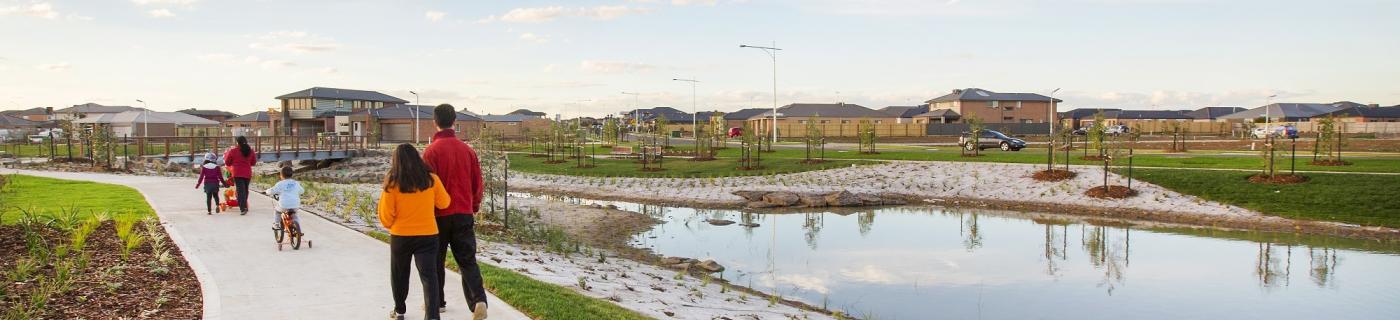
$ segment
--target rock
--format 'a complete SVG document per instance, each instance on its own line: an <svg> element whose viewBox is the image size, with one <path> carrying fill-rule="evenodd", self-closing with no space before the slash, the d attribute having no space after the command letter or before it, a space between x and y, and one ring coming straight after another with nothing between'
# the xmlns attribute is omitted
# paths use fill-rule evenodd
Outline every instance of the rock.
<svg viewBox="0 0 1400 320"><path fill-rule="evenodd" d="M705 271L713 273L716 272L721 272L725 270L723 266L716 262L712 260L705 260L693 266Z"/></svg>
<svg viewBox="0 0 1400 320"><path fill-rule="evenodd" d="M748 228L753 228L758 227L761 225L757 223L740 223L739 226L740 226Z"/></svg>
<svg viewBox="0 0 1400 320"><path fill-rule="evenodd" d="M692 264L690 263L676 263L678 264L674 264L666 265L667 268L682 270L687 270L691 268Z"/></svg>
<svg viewBox="0 0 1400 320"><path fill-rule="evenodd" d="M693 259L682 257L663 257L660 262L663 265L673 265L693 261Z"/></svg>
<svg viewBox="0 0 1400 320"><path fill-rule="evenodd" d="M764 191L735 191L731 193L738 196L739 196L749 201L762 201L763 196L770 192Z"/></svg>
<svg viewBox="0 0 1400 320"><path fill-rule="evenodd" d="M746 203L746 207L753 209L757 209L777 207L776 205L761 201L754 201Z"/></svg>
<svg viewBox="0 0 1400 320"><path fill-rule="evenodd" d="M710 220L706 220L706 222L712 225L719 226L723 226L732 224L736 223L734 221L722 219L708 219Z"/></svg>
<svg viewBox="0 0 1400 320"><path fill-rule="evenodd" d="M800 197L796 194L788 192L772 192L762 196L763 201L780 207L792 206L800 201Z"/></svg>
<svg viewBox="0 0 1400 320"><path fill-rule="evenodd" d="M826 200L822 195L818 194L802 193L804 194L799 194L800 201L799 201L802 206L809 207L825 207L828 205Z"/></svg>
<svg viewBox="0 0 1400 320"><path fill-rule="evenodd" d="M824 197L829 206L843 207L852 206L857 206L862 204L861 198L847 191L841 191L828 194Z"/></svg>

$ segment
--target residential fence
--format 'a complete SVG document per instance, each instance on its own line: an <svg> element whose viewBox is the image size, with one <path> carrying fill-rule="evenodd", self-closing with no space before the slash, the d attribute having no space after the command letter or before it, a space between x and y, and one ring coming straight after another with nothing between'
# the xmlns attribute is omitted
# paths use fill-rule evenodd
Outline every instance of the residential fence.
<svg viewBox="0 0 1400 320"><path fill-rule="evenodd" d="M876 135L880 137L918 137L927 135L923 124L907 123L881 123L873 124ZM827 137L858 137L859 123L839 124L829 123L814 125ZM780 138L800 138L805 137L808 124L779 124L778 129ZM767 127L759 128L758 132L769 132Z"/></svg>
<svg viewBox="0 0 1400 320"><path fill-rule="evenodd" d="M984 129L998 131L1010 135L1044 135L1048 133L1049 127L1049 123L985 123ZM970 125L965 123L932 123L926 125L926 134L930 136L956 136L970 131Z"/></svg>

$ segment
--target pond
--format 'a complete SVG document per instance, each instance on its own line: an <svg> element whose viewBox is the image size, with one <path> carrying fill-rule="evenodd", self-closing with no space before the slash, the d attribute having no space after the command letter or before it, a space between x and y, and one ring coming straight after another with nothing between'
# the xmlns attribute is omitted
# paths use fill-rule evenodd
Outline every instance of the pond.
<svg viewBox="0 0 1400 320"><path fill-rule="evenodd" d="M665 255L715 260L728 268L721 276L733 283L860 317L884 319L975 318L997 319L1056 318L1095 319L1155 318L1400 319L1400 243L1271 233L1155 227L1151 228L1087 224L1058 216L990 210L918 206L871 209L866 211L759 214L736 211L653 206L625 202L559 198L576 203L612 205L658 217L665 222L634 238L634 245ZM754 228L709 225L707 218L759 223Z"/></svg>

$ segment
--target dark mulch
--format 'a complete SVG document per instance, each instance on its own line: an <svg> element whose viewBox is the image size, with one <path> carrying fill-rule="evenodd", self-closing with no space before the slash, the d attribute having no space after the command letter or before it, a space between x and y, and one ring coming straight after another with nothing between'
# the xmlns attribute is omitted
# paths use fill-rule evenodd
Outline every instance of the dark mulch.
<svg viewBox="0 0 1400 320"><path fill-rule="evenodd" d="M1055 169L1043 170L1035 172L1032 176L1032 178L1038 181L1053 182L1071 179L1077 176L1077 173L1071 171Z"/></svg>
<svg viewBox="0 0 1400 320"><path fill-rule="evenodd" d="M199 283L179 250L162 230L160 236L165 238L171 259L168 265L160 266L149 240L132 251L126 262L121 261L122 241L117 237L113 222L106 222L90 235L82 252L91 256L88 265L74 273L69 291L51 296L41 314L34 317L40 319L105 319L126 318L197 319L202 317L202 295ZM28 256L22 230L19 226L0 226L0 250L0 269L7 273L15 268L17 261ZM40 287L32 275L28 280L4 283L6 295L0 301L0 309L9 310L19 305L29 305L29 294ZM68 235L53 229L45 229L41 232L47 243L68 242ZM54 269L52 265L39 266L40 273L52 278ZM144 227L139 224L132 231L144 234Z"/></svg>
<svg viewBox="0 0 1400 320"><path fill-rule="evenodd" d="M1272 177L1262 174L1248 176L1248 182L1259 184L1294 184L1307 182L1308 178L1305 176L1297 175L1279 174Z"/></svg>
<svg viewBox="0 0 1400 320"><path fill-rule="evenodd" d="M1122 199L1137 195L1138 192L1125 186L1109 186L1106 190L1103 186L1099 186L1090 189L1084 193L1091 197L1103 199Z"/></svg>
<svg viewBox="0 0 1400 320"><path fill-rule="evenodd" d="M1316 166L1342 166L1351 165L1351 163L1346 161L1338 160L1316 160L1309 163Z"/></svg>

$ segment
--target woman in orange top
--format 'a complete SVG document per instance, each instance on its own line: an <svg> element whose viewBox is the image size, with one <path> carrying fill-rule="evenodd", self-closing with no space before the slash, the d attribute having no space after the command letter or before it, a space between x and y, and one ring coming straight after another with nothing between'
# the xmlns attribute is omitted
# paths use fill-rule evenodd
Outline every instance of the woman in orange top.
<svg viewBox="0 0 1400 320"><path fill-rule="evenodd" d="M378 205L378 213L381 224L390 232L391 264L391 286L395 304L391 319L403 320L406 309L405 302L409 288L408 281L410 260L416 264L423 290L425 313L425 319L438 319L442 299L439 295L437 274L434 270L438 240L434 209L443 209L449 206L451 199L437 176L433 174L412 145L402 143L395 150L390 169L386 176Z"/></svg>

